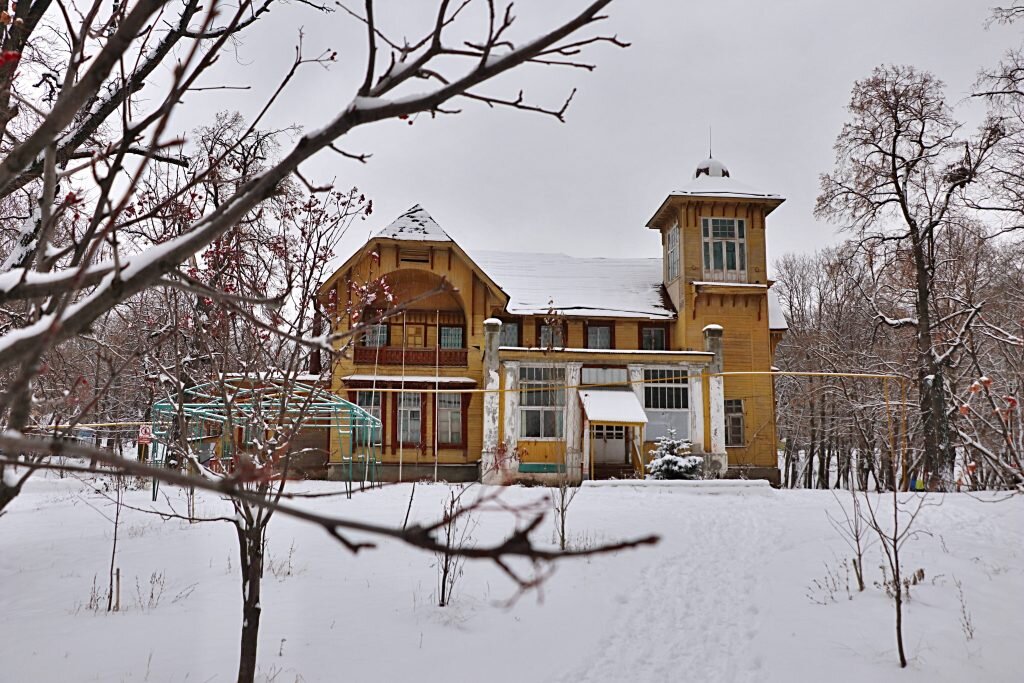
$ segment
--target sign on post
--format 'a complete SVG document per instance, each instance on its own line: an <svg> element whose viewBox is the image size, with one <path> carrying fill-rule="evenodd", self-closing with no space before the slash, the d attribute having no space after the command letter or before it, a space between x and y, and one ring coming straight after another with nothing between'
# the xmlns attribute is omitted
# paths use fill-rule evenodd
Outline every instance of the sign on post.
<svg viewBox="0 0 1024 683"><path fill-rule="evenodd" d="M150 444L153 438L152 425L139 425L138 440L138 444Z"/></svg>

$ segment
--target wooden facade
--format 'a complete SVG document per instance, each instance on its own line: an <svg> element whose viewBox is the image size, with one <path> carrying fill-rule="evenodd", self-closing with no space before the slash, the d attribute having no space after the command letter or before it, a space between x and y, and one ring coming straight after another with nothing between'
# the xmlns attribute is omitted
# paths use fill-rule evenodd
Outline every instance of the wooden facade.
<svg viewBox="0 0 1024 683"><path fill-rule="evenodd" d="M384 425L381 441L384 463L468 465L481 460L484 436L485 340L484 321L491 317L518 326L500 349L498 432L501 443L512 444L525 465L565 464L581 457L579 399L573 395L566 401L562 438L527 438L519 427L518 367L567 367L571 393L583 374L602 368L618 369L636 382L646 368L671 368L688 381L695 451L713 451L708 370L714 357L705 351L704 327L721 325L725 408L731 440L726 446L729 464L776 468L773 382L769 375L727 373L769 372L779 335L769 327L765 218L782 200L774 197L710 197L670 194L648 225L662 234L664 279L658 299L665 302L665 311L642 316L628 311L522 313L510 306L511 295L453 241L417 206L402 217L402 227L377 234L322 285L319 296L336 333L375 323L384 309L402 307L371 333L356 341L332 367L332 390L356 402L361 392L376 392ZM741 277L715 278L704 272L702 220L714 217L744 220L745 269ZM419 434L398 434L399 395L419 391L418 414L413 399L406 399L407 414L419 416ZM448 439L438 438L437 391L460 395L458 442L452 432L453 409L451 395L441 416ZM546 348L539 328L548 323L561 328L562 345ZM668 234L678 226L678 267L669 268ZM332 443L332 461L347 451L347 444ZM595 341L612 348L588 348ZM633 385L641 402L644 393ZM654 446L648 439L644 451Z"/></svg>

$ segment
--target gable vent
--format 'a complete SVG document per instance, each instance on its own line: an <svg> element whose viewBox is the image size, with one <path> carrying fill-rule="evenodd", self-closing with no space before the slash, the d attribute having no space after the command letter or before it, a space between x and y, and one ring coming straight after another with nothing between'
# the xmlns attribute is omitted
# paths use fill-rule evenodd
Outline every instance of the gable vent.
<svg viewBox="0 0 1024 683"><path fill-rule="evenodd" d="M416 263L429 263L430 258L429 249L423 248L402 248L399 252L399 259L401 262Z"/></svg>

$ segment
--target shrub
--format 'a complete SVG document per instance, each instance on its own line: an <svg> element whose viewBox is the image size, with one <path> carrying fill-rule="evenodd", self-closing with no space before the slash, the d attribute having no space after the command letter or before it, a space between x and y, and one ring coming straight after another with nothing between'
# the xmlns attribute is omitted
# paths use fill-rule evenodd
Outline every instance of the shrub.
<svg viewBox="0 0 1024 683"><path fill-rule="evenodd" d="M646 466L648 478L655 479L698 479L702 478L703 458L691 454L691 442L675 439L675 430L669 430L667 436L658 438L655 449L648 452L652 459Z"/></svg>

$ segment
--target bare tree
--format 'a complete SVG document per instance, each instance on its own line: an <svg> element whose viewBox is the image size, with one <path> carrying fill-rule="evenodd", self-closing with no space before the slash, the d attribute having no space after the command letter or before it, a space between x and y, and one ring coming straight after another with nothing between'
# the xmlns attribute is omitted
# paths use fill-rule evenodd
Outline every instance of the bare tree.
<svg viewBox="0 0 1024 683"><path fill-rule="evenodd" d="M943 97L943 83L930 74L908 66L878 66L871 76L855 83L848 109L851 115L835 142L836 162L833 172L823 175L816 211L820 217L841 221L856 233L861 244L870 249L892 243L896 248L888 267L896 270L910 264L906 295L894 300L895 309L876 302L875 318L879 325L915 330L917 395L922 423L923 471L950 482L954 460L953 439L948 421L949 393L947 370L962 350L966 333L980 311L974 301L946 301L936 296L940 244L945 232L963 228L963 193L978 177L1003 135L1002 129L989 120L974 137L962 138L961 127Z"/></svg>
<svg viewBox="0 0 1024 683"><path fill-rule="evenodd" d="M567 471L563 470L560 474L556 484L551 493L551 500L554 516L555 533L561 550L566 550L568 543L567 518L569 509L575 497L579 491L579 485L574 482Z"/></svg>
<svg viewBox="0 0 1024 683"><path fill-rule="evenodd" d="M598 43L626 45L612 36L575 36L606 17L600 13L610 0L596 0L545 34L528 39L515 38L512 8L485 2L481 39L454 45L449 40L456 23L470 20L466 2L439 1L435 21L414 42L389 39L370 1L361 13L342 7L366 26L365 77L348 106L329 115L321 128L304 135L276 161L236 184L215 183L217 192L196 193L196 189L211 182L251 136L300 70L313 65L328 67L338 56L331 50L309 58L300 45L266 105L248 120L242 133L187 160L182 157L182 141L167 135L169 116L201 93L208 70L236 36L268 11L272 0L260 4L246 0L230 8L217 1L204 7L187 0L166 34L156 38L155 17L167 4L161 0L142 0L118 5L113 15L101 18L99 1L61 24L69 50L59 75L48 79L52 92L35 103L17 91L25 76L40 66L9 55L0 69L5 95L25 105L16 109L0 100L0 126L23 120L23 129L2 139L7 147L0 165L0 200L22 218L0 273L0 304L13 304L0 339L0 373L5 379L0 401L0 427L21 433L33 420L30 397L48 352L81 336L112 309L157 286L193 292L197 286L185 266L279 195L288 182L300 184L313 194L326 189L305 179L299 165L323 149L363 163L369 155L344 151L338 140L359 126L425 112L435 115L456 114L453 103L462 100L550 114L561 120L572 95L559 107L534 106L522 97L506 98L481 92L478 87L523 64L592 69L578 58L581 51ZM32 53L36 25L51 3L19 3L17 23L3 28L12 52ZM148 76L171 56L174 46L187 44L167 86L159 93ZM0 478L0 510L16 495L24 479L9 473ZM339 340L303 334L292 341L330 354ZM233 295L214 286L202 287L209 298L223 305ZM160 221L173 228L158 236L139 228ZM148 87L145 101L133 96L144 81ZM136 65L126 76L118 64ZM84 188L58 194L58 186ZM152 183L150 171L165 168ZM237 313L246 302L235 301Z"/></svg>
<svg viewBox="0 0 1024 683"><path fill-rule="evenodd" d="M117 5L108 17L100 1L68 13L42 0L18 4L15 22L2 25L7 51L0 54L0 223L0 249L0 512L15 497L30 474L40 469L95 470L59 459L66 455L177 486L227 495L231 499L242 567L243 612L238 681L252 681L255 674L266 527L278 512L317 525L354 554L374 544L350 539L350 532L398 540L419 549L492 562L523 590L537 586L548 564L563 557L588 556L655 542L650 536L578 551L537 548L531 537L543 521L543 512L520 510L518 527L497 543L452 547L439 539L445 524L459 523L495 502L497 493L460 507L438 523L399 528L313 513L292 502L284 487L301 416L280 403L247 416L263 438L238 443L229 418L224 428L237 456L228 475L210 473L187 435L187 416L180 410L171 467L155 466L100 447L68 441L69 429L52 420L60 412L71 425L96 412L112 394L115 377L147 379L143 411L157 394L180 406L189 387L213 377L213 392L231 412L241 409L224 377L232 373L248 379L256 390L273 373L291 382L310 353L343 354L352 336L401 308L391 306L347 332L314 333L312 307L319 274L291 267L290 243L275 240L295 228L300 251L324 262L323 243L303 230L322 226L326 203L335 202L344 218L369 214L372 205L357 192L342 191L304 176L300 166L322 150L354 163L366 162L370 154L345 150L342 138L357 127L418 114L453 115L459 102L501 106L563 118L573 94L552 108L480 89L497 77L523 65L592 69L579 55L599 43L625 47L615 36L579 35L601 20L609 0L595 0L540 36L518 36L510 3L438 0L435 20L414 41L389 38L373 0L359 11L337 4L365 28L365 76L348 105L326 115L320 127L288 141L295 131L262 131L267 113L285 94L299 71L313 66L329 68L340 56L330 49L310 57L299 40L292 63L282 66L276 90L257 112L220 117L191 144L168 133L170 116L211 88L210 69L246 28L266 15L274 0L200 3L185 0L169 23L165 0L136 0ZM37 412L32 398L51 358L70 349L94 361L94 386L80 405L62 404L56 393L46 415ZM130 354L112 351L90 333L124 314L126 324L151 330ZM66 50L51 54L38 26L49 11ZM44 93L24 93L24 84L41 73ZM464 39L473 17L484 19L476 40ZM527 558L533 573L509 565L508 558ZM164 85L150 77L158 68L171 74ZM145 306L156 306L158 320L149 320Z"/></svg>
<svg viewBox="0 0 1024 683"><path fill-rule="evenodd" d="M867 492L863 493L865 520L876 536L882 549L888 571L886 575L884 588L893 600L895 615L895 630L898 656L901 668L907 665L904 643L903 612L904 603L908 599L912 573L907 573L900 554L905 543L921 533L914 525L927 501L927 494L915 494L903 501L894 485L890 494L880 494L876 497ZM887 522L886 517L889 511L884 509L883 497L891 497L891 519Z"/></svg>
<svg viewBox="0 0 1024 683"><path fill-rule="evenodd" d="M455 551L469 546L472 542L472 534L476 525L475 517L460 514L463 508L461 497L468 489L464 489L456 493L453 489L449 493L449 497L443 502L441 524L439 528L439 538L442 549L436 552L435 556L438 579L438 606L445 607L449 605L456 586L463 575L466 559Z"/></svg>

